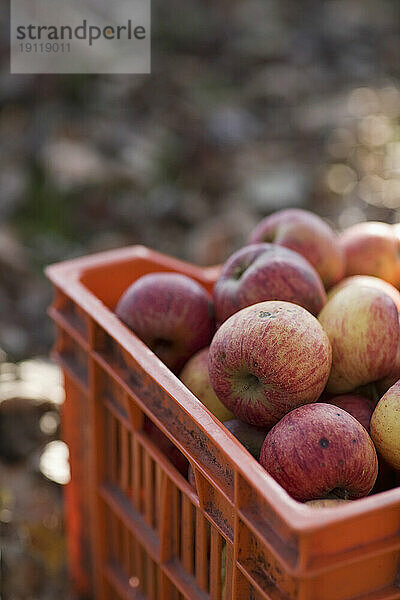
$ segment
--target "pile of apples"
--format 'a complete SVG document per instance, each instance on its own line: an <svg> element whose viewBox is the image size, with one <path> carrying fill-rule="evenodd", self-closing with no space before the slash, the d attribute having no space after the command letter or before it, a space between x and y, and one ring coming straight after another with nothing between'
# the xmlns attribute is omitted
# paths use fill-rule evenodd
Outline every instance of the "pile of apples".
<svg viewBox="0 0 400 600"><path fill-rule="evenodd" d="M395 483L400 469L400 241L399 227L375 222L360 223L337 235L325 221L309 211L290 209L278 212L264 219L249 236L249 244L233 254L223 266L211 296L197 281L179 273L152 273L139 278L124 292L116 308L116 314L183 382L253 455L276 481L296 500L322 506L356 499L385 487L385 476Z"/></svg>

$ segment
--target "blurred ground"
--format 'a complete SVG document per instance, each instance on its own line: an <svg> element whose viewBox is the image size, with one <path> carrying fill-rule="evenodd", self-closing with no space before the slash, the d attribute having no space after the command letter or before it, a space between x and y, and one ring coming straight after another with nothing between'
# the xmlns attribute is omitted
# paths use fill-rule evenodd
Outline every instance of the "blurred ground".
<svg viewBox="0 0 400 600"><path fill-rule="evenodd" d="M0 597L4 600L27 600L34 599L53 600L56 596L67 599L67 583L65 561L65 542L61 485L68 481L69 476L65 444L59 441L59 407L63 399L62 382L58 368L47 361L35 359L15 364L3 361L0 371Z"/></svg>
<svg viewBox="0 0 400 600"><path fill-rule="evenodd" d="M48 353L53 335L45 310L50 300L50 288L41 271L45 264L99 250L138 242L205 265L220 262L243 241L258 218L285 205L311 208L341 228L362 219L400 220L400 86L400 5L394 0L291 1L266 0L153 1L153 64L151 76L8 76L7 15L0 17L2 70L0 80L0 344L7 356L6 373L12 363ZM40 475L39 460L42 447L57 435L57 431L35 439L18 459L9 456L16 441L23 446L44 415L29 403L13 402L1 411L0 522L8 547L2 558L7 570L2 600L62 598L58 568L36 548L56 544L54 555L61 556L62 528L59 486ZM15 423L27 422L27 429L3 427L13 409L19 411ZM16 576L12 567L25 557L27 577ZM33 501L14 510L14 493ZM53 525L37 533L30 530L43 520ZM13 387L19 373L3 399L21 396ZM53 401L51 389L46 389L40 400ZM38 394L23 394L37 407ZM29 592L20 590L22 580L31 582Z"/></svg>

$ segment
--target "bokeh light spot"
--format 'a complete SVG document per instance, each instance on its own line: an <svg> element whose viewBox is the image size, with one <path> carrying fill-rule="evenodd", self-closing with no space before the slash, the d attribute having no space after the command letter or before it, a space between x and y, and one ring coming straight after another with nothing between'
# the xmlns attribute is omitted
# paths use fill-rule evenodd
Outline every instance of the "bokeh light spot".
<svg viewBox="0 0 400 600"><path fill-rule="evenodd" d="M41 431L46 435L53 435L56 433L59 423L59 418L58 414L54 411L47 411L41 418L39 423Z"/></svg>
<svg viewBox="0 0 400 600"><path fill-rule="evenodd" d="M58 440L59 441L53 441L46 445L40 459L40 471L49 479L62 485L66 484L70 481L69 454L67 445L63 442Z"/></svg>
<svg viewBox="0 0 400 600"><path fill-rule="evenodd" d="M357 182L357 176L354 170L347 165L343 164L334 164L328 169L326 177L326 182L329 189L333 192L339 194L343 194L351 192L354 188Z"/></svg>
<svg viewBox="0 0 400 600"><path fill-rule="evenodd" d="M369 115L360 121L358 129L358 135L360 142L368 146L376 147L377 146L381 146L389 142L393 136L393 129L390 121L387 116L380 114L376 114L372 115Z"/></svg>
<svg viewBox="0 0 400 600"><path fill-rule="evenodd" d="M383 206L385 184L384 180L379 176L375 174L367 175L363 177L358 186L358 193L361 199L367 203L374 206Z"/></svg>

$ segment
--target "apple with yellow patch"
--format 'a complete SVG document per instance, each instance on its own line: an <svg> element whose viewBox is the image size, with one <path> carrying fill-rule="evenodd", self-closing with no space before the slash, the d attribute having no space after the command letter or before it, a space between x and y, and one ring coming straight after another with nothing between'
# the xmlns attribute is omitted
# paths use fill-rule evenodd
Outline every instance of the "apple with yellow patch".
<svg viewBox="0 0 400 600"><path fill-rule="evenodd" d="M390 373L395 361L399 340L399 316L393 300L385 293L377 289L365 286L348 286L341 290L332 298L328 302L322 310L319 316L319 320L330 341L332 348L332 367L327 386L327 391L334 394L343 394L354 390L359 387L386 377Z"/></svg>
<svg viewBox="0 0 400 600"><path fill-rule="evenodd" d="M312 508L336 508L344 504L348 504L352 502L351 500L347 500L338 498L327 498L325 499L316 499L305 502L305 506L306 505Z"/></svg>
<svg viewBox="0 0 400 600"><path fill-rule="evenodd" d="M400 283L400 262L399 247L400 243L393 226L382 222L363 222L352 226L342 232L339 238L340 244L346 258L346 275L369 275L381 278L396 286Z"/></svg>
<svg viewBox="0 0 400 600"><path fill-rule="evenodd" d="M347 277L332 288L328 293L328 300L332 298L343 288L351 285L373 287L387 293L391 298L395 304L400 313L400 292L390 283L374 276L362 275L356 275L354 276Z"/></svg>
<svg viewBox="0 0 400 600"><path fill-rule="evenodd" d="M231 420L235 416L220 401L216 395L211 385L208 370L208 362L209 346L198 352L187 362L180 375L180 379L188 388L207 408L211 412L221 421Z"/></svg>
<svg viewBox="0 0 400 600"><path fill-rule="evenodd" d="M370 430L372 438L379 453L386 461L391 466L400 472L400 381L397 381L384 395L378 403L371 418Z"/></svg>

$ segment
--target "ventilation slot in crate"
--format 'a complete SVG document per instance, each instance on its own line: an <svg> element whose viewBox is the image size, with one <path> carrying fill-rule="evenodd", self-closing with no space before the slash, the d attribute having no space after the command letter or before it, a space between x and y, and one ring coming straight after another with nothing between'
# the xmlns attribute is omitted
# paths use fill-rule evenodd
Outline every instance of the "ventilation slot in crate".
<svg viewBox="0 0 400 600"><path fill-rule="evenodd" d="M87 391L89 378L88 373L88 354L80 345L77 341L70 336L66 331L59 327L58 330L58 338L54 353L55 358L60 362L62 367Z"/></svg>
<svg viewBox="0 0 400 600"><path fill-rule="evenodd" d="M189 463L185 456L180 451L160 429L156 426L154 422L145 415L143 422L143 432L145 435L151 442L161 453L177 470L183 477L188 478Z"/></svg>
<svg viewBox="0 0 400 600"><path fill-rule="evenodd" d="M189 498L169 481L170 488L167 501L169 505L169 524L168 537L170 545L170 560L166 567L172 576L179 582L183 589L191 588L191 594L187 593L189 598L203 598L205 593L211 600L229 600L231 595L232 548L204 516L201 510L195 506ZM230 567L227 572L227 563Z"/></svg>
<svg viewBox="0 0 400 600"><path fill-rule="evenodd" d="M56 297L50 310L51 316L62 326L67 329L77 333L79 337L84 340L88 340L89 322L89 318L82 308L71 299L60 291L58 289Z"/></svg>
<svg viewBox="0 0 400 600"><path fill-rule="evenodd" d="M111 412L105 408L105 417L104 421L105 425L105 442L107 446L107 453L105 457L105 477L107 482L115 487L128 498L132 498L134 492L133 488L134 472L133 443L133 439L131 431L126 426L126 424L119 419Z"/></svg>
<svg viewBox="0 0 400 600"><path fill-rule="evenodd" d="M108 548L107 565L107 579L112 583L119 582L121 588L125 589L126 593L136 592L136 597L148 600L158 600L160 596L160 569L136 538L114 512L108 508L106 516Z"/></svg>

